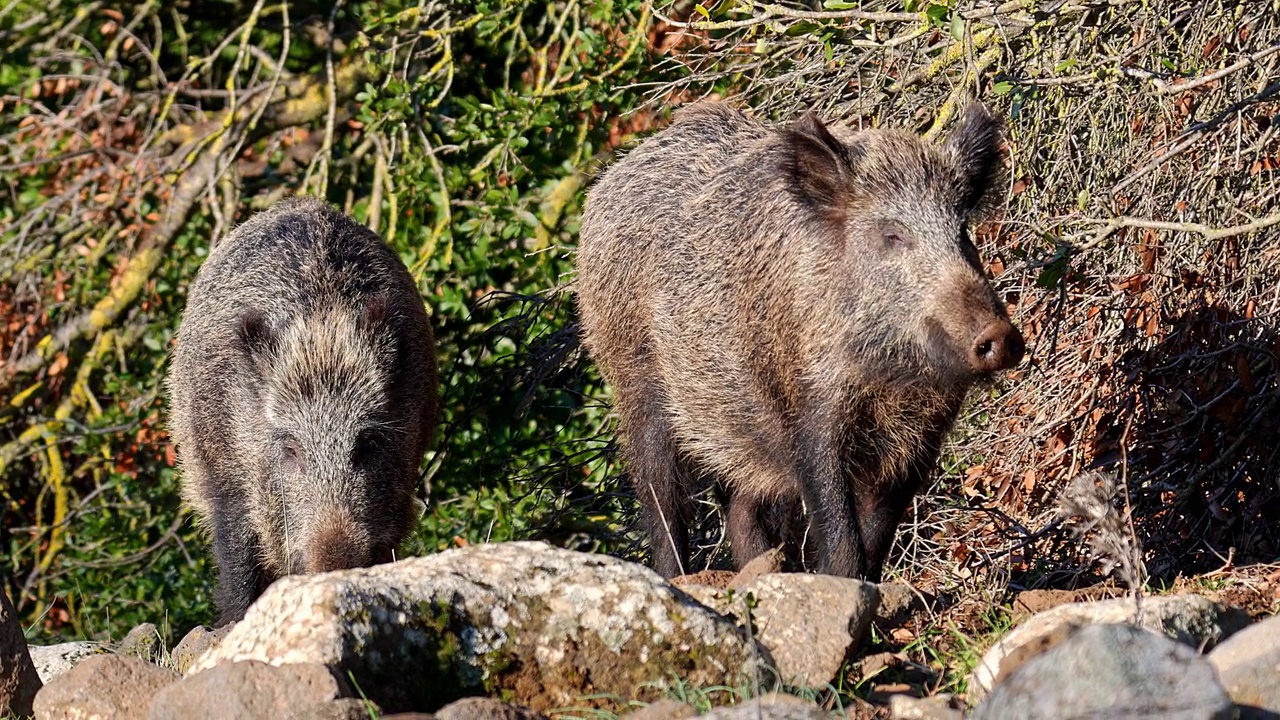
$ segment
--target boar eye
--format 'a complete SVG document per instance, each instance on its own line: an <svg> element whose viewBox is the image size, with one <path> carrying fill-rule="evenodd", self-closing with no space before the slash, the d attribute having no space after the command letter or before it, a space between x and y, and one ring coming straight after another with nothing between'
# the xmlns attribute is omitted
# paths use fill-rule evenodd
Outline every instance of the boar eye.
<svg viewBox="0 0 1280 720"><path fill-rule="evenodd" d="M896 224L887 224L880 227L881 240L885 247L895 249L910 247L911 244L906 235Z"/></svg>
<svg viewBox="0 0 1280 720"><path fill-rule="evenodd" d="M356 466L366 466L372 463L382 450L381 438L374 431L364 431L358 436L352 452L352 463Z"/></svg>
<svg viewBox="0 0 1280 720"><path fill-rule="evenodd" d="M303 471L305 468L305 458L300 445L294 438L286 436L278 439L280 446L282 460L285 465L298 471Z"/></svg>

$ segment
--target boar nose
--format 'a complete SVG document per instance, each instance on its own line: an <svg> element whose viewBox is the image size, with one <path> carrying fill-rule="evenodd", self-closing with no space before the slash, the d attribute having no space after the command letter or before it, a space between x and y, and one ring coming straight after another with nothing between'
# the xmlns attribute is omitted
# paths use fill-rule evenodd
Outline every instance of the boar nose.
<svg viewBox="0 0 1280 720"><path fill-rule="evenodd" d="M368 566L372 563L372 558L368 557L368 553L346 528L339 523L322 526L308 544L304 552L304 572L308 574Z"/></svg>
<svg viewBox="0 0 1280 720"><path fill-rule="evenodd" d="M992 373L1014 367L1021 361L1025 348L1023 337L1020 333L1007 319L997 319L987 325L975 340L970 351L969 360L971 367L978 373Z"/></svg>

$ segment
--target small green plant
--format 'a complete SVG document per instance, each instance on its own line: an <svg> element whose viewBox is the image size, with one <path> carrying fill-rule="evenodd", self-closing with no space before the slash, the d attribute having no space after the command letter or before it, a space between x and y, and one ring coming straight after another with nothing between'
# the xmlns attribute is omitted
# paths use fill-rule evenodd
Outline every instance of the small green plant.
<svg viewBox="0 0 1280 720"><path fill-rule="evenodd" d="M357 692L364 705L369 717L373 720L380 718L379 708L367 696L356 679L352 671L348 670L347 676L352 688Z"/></svg>

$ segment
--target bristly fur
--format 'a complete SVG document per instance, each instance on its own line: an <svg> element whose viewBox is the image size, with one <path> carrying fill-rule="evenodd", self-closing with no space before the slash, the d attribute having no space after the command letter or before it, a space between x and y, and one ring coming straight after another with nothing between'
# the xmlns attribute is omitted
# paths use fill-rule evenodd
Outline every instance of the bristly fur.
<svg viewBox="0 0 1280 720"><path fill-rule="evenodd" d="M933 148L907 132L888 130L858 132L808 116L777 130L721 103L702 103L679 111L673 125L644 142L605 172L588 194L577 258L577 290L585 344L612 386L627 469L644 513L655 567L666 576L686 571L693 488L702 480L718 484L729 496L727 530L736 563L743 564L788 534L769 519L777 507L808 507L817 570L877 579L902 513L935 465L941 443L972 382L1020 359L1022 342L985 277L966 227L990 202L1002 169L998 124L981 106L966 111L945 144Z"/></svg>
<svg viewBox="0 0 1280 720"><path fill-rule="evenodd" d="M283 574L362 566L386 559L411 530L419 466L436 424L438 409L433 337L418 289L397 255L376 235L317 199L286 200L249 220L216 245L191 286L169 372L170 427L183 474L183 496L211 535L219 567L218 603L221 623L238 619L267 585Z"/></svg>

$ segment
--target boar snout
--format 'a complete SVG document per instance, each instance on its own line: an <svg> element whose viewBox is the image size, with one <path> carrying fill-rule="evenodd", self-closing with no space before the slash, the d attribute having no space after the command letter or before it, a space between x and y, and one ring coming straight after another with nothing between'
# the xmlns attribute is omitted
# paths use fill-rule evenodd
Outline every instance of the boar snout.
<svg viewBox="0 0 1280 720"><path fill-rule="evenodd" d="M1023 359L1025 344L1022 335L1007 319L999 318L989 323L975 339L970 349L968 359L971 367L976 373L989 374L1015 367Z"/></svg>
<svg viewBox="0 0 1280 720"><path fill-rule="evenodd" d="M371 566L374 559L366 543L360 542L357 537L358 531L350 521L340 516L330 516L316 529L316 533L306 547L303 558L304 572L309 574Z"/></svg>

